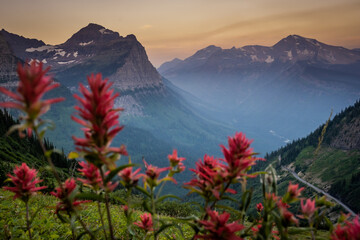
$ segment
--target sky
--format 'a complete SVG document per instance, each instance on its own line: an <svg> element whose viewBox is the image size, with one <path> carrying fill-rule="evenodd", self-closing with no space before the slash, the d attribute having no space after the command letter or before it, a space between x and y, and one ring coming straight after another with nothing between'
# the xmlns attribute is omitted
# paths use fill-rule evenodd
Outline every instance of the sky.
<svg viewBox="0 0 360 240"><path fill-rule="evenodd" d="M316 39L327 44L342 46L349 48L360 48L360 0L213 0L69 0L0 0L0 28L30 38L35 38L43 41L48 44L59 44L64 42L76 32L90 23L97 23L122 35L135 34L146 50L150 60L156 67L176 57L182 59L190 56L198 50L211 45L219 46L223 48L240 47L247 45L258 45L271 46L288 35L294 34Z"/></svg>

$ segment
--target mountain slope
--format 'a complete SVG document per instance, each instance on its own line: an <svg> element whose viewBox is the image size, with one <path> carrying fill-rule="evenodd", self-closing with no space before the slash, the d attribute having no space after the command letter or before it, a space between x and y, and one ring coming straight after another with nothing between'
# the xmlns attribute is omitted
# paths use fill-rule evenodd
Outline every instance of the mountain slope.
<svg viewBox="0 0 360 240"><path fill-rule="evenodd" d="M164 64L158 69L163 76L170 80L173 84L198 97L212 108L217 110L218 116L222 116L223 121L231 124L236 128L249 133L254 132L253 137L263 136L267 146L266 151L279 147L289 140L304 136L326 119L332 108L336 114L357 100L360 96L360 52L322 43L314 39L305 38L297 35L290 35L271 47L257 46L247 46L239 48L224 49L214 46L210 46L199 51L187 59Z"/></svg>
<svg viewBox="0 0 360 240"><path fill-rule="evenodd" d="M287 181L294 181L294 178L289 177L289 173L282 171L280 166L285 166L293 170L302 178L338 198L350 207L354 211L360 213L360 205L358 200L360 197L360 147L359 143L360 139L360 102L358 101L353 106L349 107L334 117L328 124L320 150L316 151L321 133L324 125L321 126L305 138L297 140L265 156L267 161L256 167L258 169L262 168L271 163L275 166L277 170L281 175L280 182L285 189L287 185ZM281 162L277 161L281 155Z"/></svg>
<svg viewBox="0 0 360 240"><path fill-rule="evenodd" d="M9 137L5 135L11 126L18 123L8 112L0 110L0 186L8 178L7 174L12 172L15 166L16 165L20 165L24 162L30 167L38 169L40 178L44 180L43 185L47 185L50 191L55 185L55 179L51 171L46 168L48 164L44 157L42 149L37 140L33 137L28 137L20 138L17 132L12 133ZM73 160L69 160L65 157L55 153L52 156L53 163L57 168L60 176L64 179L68 177L72 174L71 171L77 167L77 163ZM45 145L47 149L53 149L54 145L45 139Z"/></svg>
<svg viewBox="0 0 360 240"><path fill-rule="evenodd" d="M64 87L54 90L52 94L64 94L67 100L62 103L53 105L47 116L55 122L57 126L55 132L49 132L50 139L54 141L58 146L64 146L65 151L73 150L72 146L71 135L81 135L80 127L70 121L70 116L74 111L72 107L75 103L70 94L76 92L80 82L86 85L86 76L92 73L101 72L104 78L108 78L114 83L113 88L122 95L115 100L115 108L120 107L125 109L119 121L126 127L114 141L115 146L125 142L133 162L142 163L143 155L147 161L157 165L164 166L168 164L167 155L171 153L174 148L178 149L180 155L188 158L187 165L192 166L196 159L207 153L212 154L220 154L219 144L235 131L225 125L209 120L198 113L186 103L182 96L164 84L161 76L149 61L144 47L139 43L134 35L123 37L117 33L96 24L90 24L73 35L65 43L53 46L49 45L34 46L28 45L19 56L22 60L29 59L40 61L46 66L51 66L51 72L56 80ZM8 44L12 49L17 46L12 37L7 39ZM179 182L185 181L186 177ZM126 158L121 161L128 161ZM191 176L189 172L186 176Z"/></svg>

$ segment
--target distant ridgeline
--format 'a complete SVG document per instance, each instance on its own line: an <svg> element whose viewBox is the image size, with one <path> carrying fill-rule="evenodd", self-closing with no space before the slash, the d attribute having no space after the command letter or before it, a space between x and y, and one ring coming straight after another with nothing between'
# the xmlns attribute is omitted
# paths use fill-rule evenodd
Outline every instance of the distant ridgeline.
<svg viewBox="0 0 360 240"><path fill-rule="evenodd" d="M300 177L326 191L346 204L355 212L360 213L360 109L360 101L357 101L354 105L347 108L337 115L329 122L321 145L317 152L319 141L320 136L325 124L321 126L305 138L299 139L265 156L267 161L263 162L258 162L254 170L262 170L271 163L275 168L280 177L278 181L279 185L279 191L285 191L289 181L296 182L288 173L281 170L281 166L285 166L295 171ZM279 156L281 156L281 160L279 162Z"/></svg>
<svg viewBox="0 0 360 240"><path fill-rule="evenodd" d="M43 152L40 145L35 137L28 137L20 138L16 130L9 136L5 136L10 127L18 123L6 110L4 111L0 109L0 186L4 185L4 181L8 178L7 174L12 172L16 164L19 165L24 161L29 167L38 169L38 176L44 180L40 185L47 185L50 191L56 184L51 171L46 168L48 165L47 161L44 157ZM51 157L55 166L56 166L61 177L64 179L70 176L72 171L77 168L77 160L69 160L63 155L54 152ZM55 147L52 143L45 139L45 145L46 149L54 149Z"/></svg>

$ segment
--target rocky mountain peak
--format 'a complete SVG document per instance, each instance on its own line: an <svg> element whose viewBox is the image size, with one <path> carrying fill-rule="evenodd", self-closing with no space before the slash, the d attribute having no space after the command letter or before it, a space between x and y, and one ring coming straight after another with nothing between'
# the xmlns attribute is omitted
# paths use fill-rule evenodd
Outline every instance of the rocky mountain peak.
<svg viewBox="0 0 360 240"><path fill-rule="evenodd" d="M9 32L4 29L3 28L0 32L0 33L9 45L14 54L18 57L22 58L26 58L26 55L25 50L28 48L37 48L45 45L46 44L42 41L35 39L26 38L22 36L15 34Z"/></svg>
<svg viewBox="0 0 360 240"><path fill-rule="evenodd" d="M207 47L196 52L193 56L189 57L189 59L202 59L210 57L212 54L218 51L220 51L223 49L214 45L211 45Z"/></svg>
<svg viewBox="0 0 360 240"><path fill-rule="evenodd" d="M118 39L120 37L119 33L107 29L100 25L92 23L89 24L89 25L79 30L79 31L72 35L72 37L65 42L63 46L72 46L74 47L78 45L83 46L85 46L97 43L102 43Z"/></svg>

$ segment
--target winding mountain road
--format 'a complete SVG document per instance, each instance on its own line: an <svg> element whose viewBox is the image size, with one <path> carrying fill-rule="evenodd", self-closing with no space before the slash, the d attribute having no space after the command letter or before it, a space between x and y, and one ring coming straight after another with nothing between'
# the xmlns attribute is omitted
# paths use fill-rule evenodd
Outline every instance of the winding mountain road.
<svg viewBox="0 0 360 240"><path fill-rule="evenodd" d="M332 196L326 192L322 190L308 182L299 177L295 172L290 169L287 168L283 166L281 166L282 169L289 172L290 173L299 181L310 187L319 193L323 194L324 195L328 198L334 201L338 204L342 206L345 210L353 216L356 216L356 213L353 211L347 206L342 202L336 198Z"/></svg>

